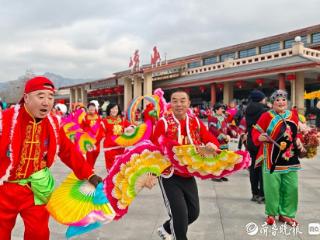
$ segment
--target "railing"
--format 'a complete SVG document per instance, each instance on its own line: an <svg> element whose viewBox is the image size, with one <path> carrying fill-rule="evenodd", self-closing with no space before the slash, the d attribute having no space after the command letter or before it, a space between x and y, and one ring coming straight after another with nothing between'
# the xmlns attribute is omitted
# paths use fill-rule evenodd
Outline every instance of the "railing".
<svg viewBox="0 0 320 240"><path fill-rule="evenodd" d="M188 75L198 74L200 73L213 71L220 70L225 68L225 62L221 62L223 63L219 63L207 65L195 68L185 70L181 75L183 76Z"/></svg>
<svg viewBox="0 0 320 240"><path fill-rule="evenodd" d="M195 68L187 69L183 71L181 75L184 76L192 75L207 72L217 71L222 69L236 67L246 65L263 62L282 58L293 56L293 48L287 48L289 49L285 49L273 52L262 54L244 58L238 59L228 59L223 62L207 65ZM320 51L312 49L306 48L302 46L302 50L301 52L303 56L307 57L316 58L320 59Z"/></svg>
<svg viewBox="0 0 320 240"><path fill-rule="evenodd" d="M316 58L320 59L320 51L308 48L304 48L303 51L303 55L307 57Z"/></svg>
<svg viewBox="0 0 320 240"><path fill-rule="evenodd" d="M257 55L245 58L237 59L233 60L232 66L234 67L239 66L262 62L272 60L281 58L291 56L293 55L291 49L286 49L278 51L264 54Z"/></svg>

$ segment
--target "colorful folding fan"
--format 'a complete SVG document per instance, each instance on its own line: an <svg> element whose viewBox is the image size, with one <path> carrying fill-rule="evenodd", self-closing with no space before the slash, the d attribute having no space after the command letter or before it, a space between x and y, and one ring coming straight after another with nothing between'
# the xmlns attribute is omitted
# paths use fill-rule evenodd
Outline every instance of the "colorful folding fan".
<svg viewBox="0 0 320 240"><path fill-rule="evenodd" d="M98 131L98 122L92 126L88 132L84 131L81 127L81 124L84 119L86 112L82 109L78 109L74 114L67 117L63 119L63 123L62 123L64 131L66 135L77 147L78 151L85 155L87 151L88 152L94 150L96 141L96 135Z"/></svg>
<svg viewBox="0 0 320 240"><path fill-rule="evenodd" d="M120 146L125 147L132 146L142 141L149 139L152 133L152 125L151 121L147 121L147 122L139 124L138 126L132 126L133 130L132 133L130 133L124 132L122 135L118 136L113 136L112 140Z"/></svg>
<svg viewBox="0 0 320 240"><path fill-rule="evenodd" d="M116 213L115 219L118 219L128 212L128 207L136 196L138 192L142 190L145 185L146 181L148 181L151 174L158 177L163 171L171 165L171 164L161 153L158 148L149 141L145 141L126 151L123 155L119 155L116 159L115 163L105 180L104 179L105 192L110 202Z"/></svg>
<svg viewBox="0 0 320 240"><path fill-rule="evenodd" d="M156 88L158 89L155 89L153 94L156 98L158 103L159 103L159 110L160 108L159 118L162 117L167 110L167 107L168 105L164 97L164 93L162 89L160 88Z"/></svg>
<svg viewBox="0 0 320 240"><path fill-rule="evenodd" d="M97 226L101 223L106 223L112 221L115 216L115 212L105 195L103 191L102 183L95 188L94 186L87 181L79 180L72 172L52 194L50 199L46 207L53 218L60 223L65 225L72 226L73 231L81 229L80 233L86 232L89 229L93 229L93 226Z"/></svg>
<svg viewBox="0 0 320 240"><path fill-rule="evenodd" d="M84 109L81 108L76 111L75 112L73 116L74 121L79 124L81 124L83 121L86 115L86 113Z"/></svg>
<svg viewBox="0 0 320 240"><path fill-rule="evenodd" d="M76 140L76 133L80 131L81 131L80 126L73 122L67 122L63 124L63 129L66 135L70 140L70 142L71 140L74 144Z"/></svg>
<svg viewBox="0 0 320 240"><path fill-rule="evenodd" d="M215 178L220 178L231 174L234 172L248 167L251 161L250 157L248 153L244 151L236 151L236 152L225 150L222 151L218 154L208 154L207 151L202 151L198 149L200 148L193 145L178 145L176 146L171 146L166 149L166 153L174 166L177 170L185 174L198 177L202 179Z"/></svg>
<svg viewBox="0 0 320 240"><path fill-rule="evenodd" d="M75 138L76 146L78 150L79 151L83 154L85 155L87 151L88 152L93 151L95 148L96 138L89 133L85 132L78 132L77 134L76 132Z"/></svg>
<svg viewBox="0 0 320 240"><path fill-rule="evenodd" d="M151 103L152 103L155 109L157 118L159 118L160 114L160 107L159 102L160 100L158 95L145 95L147 96L142 96L136 97L130 101L127 111L127 114L129 122L135 125L139 125L138 124L135 120L135 114L138 108L142 101L142 100L146 100Z"/></svg>

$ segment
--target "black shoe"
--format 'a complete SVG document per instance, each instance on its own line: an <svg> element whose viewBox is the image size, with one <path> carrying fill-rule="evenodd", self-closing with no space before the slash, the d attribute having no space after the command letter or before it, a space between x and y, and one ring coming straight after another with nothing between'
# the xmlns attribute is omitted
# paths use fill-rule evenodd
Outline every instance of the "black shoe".
<svg viewBox="0 0 320 240"><path fill-rule="evenodd" d="M223 180L221 181L228 181L228 178L224 177L220 178Z"/></svg>
<svg viewBox="0 0 320 240"><path fill-rule="evenodd" d="M259 197L258 195L253 194L252 199L251 197L251 201L257 202Z"/></svg>
<svg viewBox="0 0 320 240"><path fill-rule="evenodd" d="M262 196L258 196L257 201L258 204L263 204L265 200L266 199Z"/></svg>
<svg viewBox="0 0 320 240"><path fill-rule="evenodd" d="M211 181L218 182L222 182L223 180L222 179L212 178Z"/></svg>

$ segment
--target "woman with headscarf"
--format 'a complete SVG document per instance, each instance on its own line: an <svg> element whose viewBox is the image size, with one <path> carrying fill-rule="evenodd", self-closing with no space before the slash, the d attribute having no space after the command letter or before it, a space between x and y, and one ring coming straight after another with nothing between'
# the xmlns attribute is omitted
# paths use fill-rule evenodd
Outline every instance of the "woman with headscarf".
<svg viewBox="0 0 320 240"><path fill-rule="evenodd" d="M228 150L229 146L230 137L228 134L229 130L226 116L225 115L225 107L226 106L221 103L216 103L213 108L214 111L212 115L208 117L208 126L209 132L211 132L216 137L219 142L220 146L220 149L224 150ZM224 177L220 178L214 178L211 180L217 182L228 181L228 178Z"/></svg>
<svg viewBox="0 0 320 240"><path fill-rule="evenodd" d="M297 211L298 203L298 171L300 168L300 163L298 157L298 151L304 151L303 146L297 135L298 123L298 114L296 110L287 110L287 93L282 90L276 90L270 97L272 104L272 109L262 114L257 123L252 130L252 139L254 144L260 148L256 160L256 165L262 162L263 180L263 184L265 196L265 212L267 216L266 222L269 226L275 224L275 217L279 215L279 221L284 222L291 226L297 226L298 222L294 219Z"/></svg>

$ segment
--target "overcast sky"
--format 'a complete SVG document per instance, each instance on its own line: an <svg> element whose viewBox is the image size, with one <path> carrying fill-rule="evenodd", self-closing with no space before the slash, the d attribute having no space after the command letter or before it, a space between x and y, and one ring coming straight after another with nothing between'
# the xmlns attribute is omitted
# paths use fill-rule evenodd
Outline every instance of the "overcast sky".
<svg viewBox="0 0 320 240"><path fill-rule="evenodd" d="M315 0L172 0L49 0L0 0L0 81L13 80L22 75L29 69L38 74L49 72L72 78L84 78L99 79L110 76L114 72L125 70L128 66L129 58L136 48L140 50L142 64L150 63L150 56L153 46L157 46L162 57L166 51L168 60L174 58L210 50L318 24L320 23L319 11L320 1Z"/></svg>

